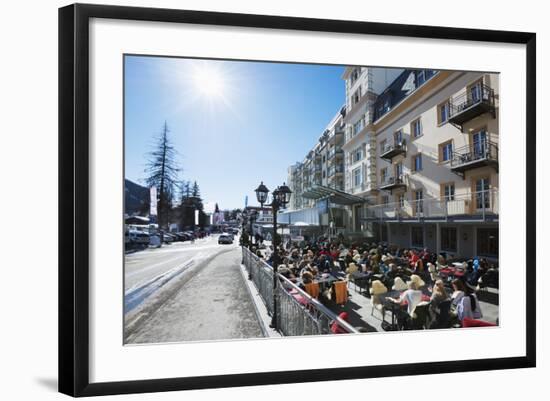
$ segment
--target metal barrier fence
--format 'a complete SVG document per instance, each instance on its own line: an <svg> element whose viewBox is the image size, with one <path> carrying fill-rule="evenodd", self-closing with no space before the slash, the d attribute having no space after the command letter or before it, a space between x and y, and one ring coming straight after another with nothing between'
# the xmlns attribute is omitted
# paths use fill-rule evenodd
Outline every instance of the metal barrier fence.
<svg viewBox="0 0 550 401"><path fill-rule="evenodd" d="M285 336L295 336L329 334L331 325L335 320L347 333L358 333L356 329L338 317L333 312L282 275L278 274L276 293L277 299L277 329ZM242 247L243 263L251 279L255 285L270 315L273 315L273 270L271 266L255 255L249 249Z"/></svg>

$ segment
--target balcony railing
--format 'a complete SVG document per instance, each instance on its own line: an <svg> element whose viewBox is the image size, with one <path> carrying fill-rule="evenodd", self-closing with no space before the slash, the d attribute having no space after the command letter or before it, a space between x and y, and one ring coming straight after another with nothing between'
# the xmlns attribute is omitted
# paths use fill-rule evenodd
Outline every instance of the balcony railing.
<svg viewBox="0 0 550 401"><path fill-rule="evenodd" d="M384 190L391 190L399 188L403 188L406 187L406 175L402 174L398 176L393 176L383 177L380 182L379 189Z"/></svg>
<svg viewBox="0 0 550 401"><path fill-rule="evenodd" d="M342 165L338 165L330 168L329 169L327 175L329 178L338 174L343 174L344 172L344 166Z"/></svg>
<svg viewBox="0 0 550 401"><path fill-rule="evenodd" d="M327 155L327 159L330 161L335 158L338 157L342 157L344 153L344 152L342 149L334 148L330 150Z"/></svg>
<svg viewBox="0 0 550 401"><path fill-rule="evenodd" d="M387 221L413 219L428 219L451 220L461 219L470 220L494 220L498 218L499 210L499 194L497 189L492 189L471 194L466 194L459 196L453 196L446 198L429 198L413 201L405 200L401 203L398 202L372 206L366 208L366 213L363 217L367 220L383 220Z"/></svg>
<svg viewBox="0 0 550 401"><path fill-rule="evenodd" d="M464 147L458 148L452 152L451 163L451 170L456 173L463 175L465 171L486 166L490 166L498 169L498 145L486 139L482 141L471 144Z"/></svg>
<svg viewBox="0 0 550 401"><path fill-rule="evenodd" d="M495 113L495 99L494 90L488 86L481 83L479 83L469 88L463 93L452 99L450 103L449 116L448 122L461 126L466 122L484 113L488 112Z"/></svg>
<svg viewBox="0 0 550 401"><path fill-rule="evenodd" d="M273 276L273 268L263 260L259 258L243 246L243 263L270 315L274 312L273 295L277 296L277 327L283 336L294 336L330 334L331 323L335 321L348 333L359 333L356 329L338 316L285 277L279 274L274 293Z"/></svg>
<svg viewBox="0 0 550 401"><path fill-rule="evenodd" d="M381 149L381 153L380 157L391 161L391 159L401 154L406 154L406 144L404 140L401 141L387 144Z"/></svg>

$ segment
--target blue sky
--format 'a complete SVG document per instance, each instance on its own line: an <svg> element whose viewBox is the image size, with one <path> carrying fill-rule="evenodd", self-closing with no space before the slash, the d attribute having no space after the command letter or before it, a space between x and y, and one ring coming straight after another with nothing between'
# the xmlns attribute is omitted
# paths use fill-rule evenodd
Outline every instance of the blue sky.
<svg viewBox="0 0 550 401"><path fill-rule="evenodd" d="M276 63L205 60L173 58L125 56L125 176L129 179L142 185L147 154L166 120L178 155L182 179L198 182L204 202L217 202L222 209L243 208L246 194L251 205L256 204L254 190L262 179L270 190L286 181L288 166L303 159L345 100L344 82L341 78L343 67Z"/></svg>

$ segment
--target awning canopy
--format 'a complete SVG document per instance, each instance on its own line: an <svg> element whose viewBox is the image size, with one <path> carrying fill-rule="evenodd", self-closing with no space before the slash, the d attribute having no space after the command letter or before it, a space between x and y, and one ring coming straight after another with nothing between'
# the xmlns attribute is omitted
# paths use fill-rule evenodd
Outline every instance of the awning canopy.
<svg viewBox="0 0 550 401"><path fill-rule="evenodd" d="M368 201L366 199L337 189L324 186L320 185L315 185L302 192L302 197L312 199L328 199L331 203L335 204L346 205L351 205L359 203L364 203Z"/></svg>
<svg viewBox="0 0 550 401"><path fill-rule="evenodd" d="M278 222L281 224L286 224L292 226L299 222L302 226L319 226L319 210L316 208L308 208L304 209L290 211L283 211L278 214Z"/></svg>

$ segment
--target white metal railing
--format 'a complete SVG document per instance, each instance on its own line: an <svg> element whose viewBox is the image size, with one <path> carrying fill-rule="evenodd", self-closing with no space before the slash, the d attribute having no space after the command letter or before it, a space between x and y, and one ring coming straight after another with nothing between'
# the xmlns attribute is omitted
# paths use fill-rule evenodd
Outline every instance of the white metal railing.
<svg viewBox="0 0 550 401"><path fill-rule="evenodd" d="M487 214L494 215L499 213L499 194L497 189L489 190L445 198L428 198L420 200L397 202L372 206L368 206L363 217L370 220L389 220L407 218L445 218L463 215L480 216L484 221Z"/></svg>
<svg viewBox="0 0 550 401"><path fill-rule="evenodd" d="M358 333L357 329L341 319L318 301L282 275L278 274L276 293L277 299L277 328L284 336L299 336L308 335L331 334L330 327L335 320L345 330L349 333ZM244 265L251 279L255 285L270 315L273 315L273 268L262 259L253 254L249 249L242 247ZM296 296L299 296L302 302L298 301Z"/></svg>

